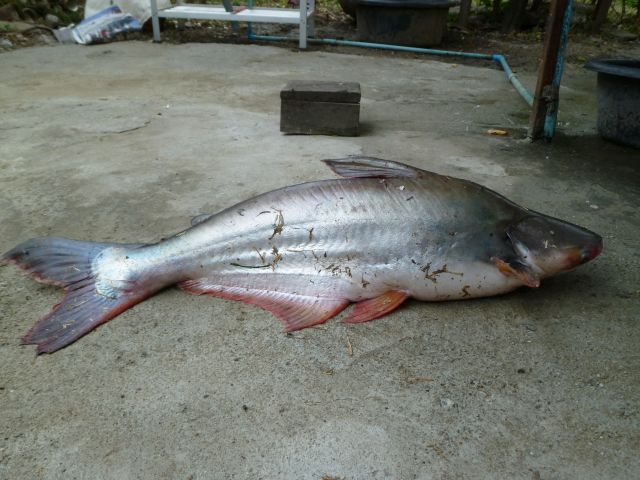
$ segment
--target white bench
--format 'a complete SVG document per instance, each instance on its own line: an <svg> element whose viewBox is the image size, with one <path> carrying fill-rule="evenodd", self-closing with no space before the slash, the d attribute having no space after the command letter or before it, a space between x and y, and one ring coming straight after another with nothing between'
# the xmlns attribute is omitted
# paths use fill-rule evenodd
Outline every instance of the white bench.
<svg viewBox="0 0 640 480"><path fill-rule="evenodd" d="M159 18L172 18L229 21L236 22L250 22L295 24L299 25L299 48L304 50L307 46L307 36L313 36L314 25L313 18L315 11L315 0L300 0L300 9L276 8L256 8L250 7L236 12L228 10L228 6L220 5L180 4L158 11L156 0L150 0L152 17L153 37L155 42L160 42L160 35Z"/></svg>

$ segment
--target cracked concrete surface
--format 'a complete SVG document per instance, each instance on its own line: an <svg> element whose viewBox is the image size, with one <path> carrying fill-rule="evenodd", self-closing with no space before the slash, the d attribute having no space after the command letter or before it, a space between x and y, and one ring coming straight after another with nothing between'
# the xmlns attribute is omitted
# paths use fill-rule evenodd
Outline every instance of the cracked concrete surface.
<svg viewBox="0 0 640 480"><path fill-rule="evenodd" d="M551 145L521 141L529 111L498 70L386 56L344 55L321 51L300 53L274 47L202 44L164 45L131 42L91 47L64 46L27 49L0 55L0 251L42 234L118 242L153 241L188 226L192 216L222 209L248 197L289 184L333 176L320 159L360 153L407 162L419 167L477 181L528 207L580 224L603 235L606 249L598 259L569 274L546 281L539 290L524 289L501 297L446 303L410 302L389 316L367 324L348 326L335 322L287 336L269 313L240 303L188 295L171 288L138 305L57 354L36 357L34 346L19 346L19 337L60 298L61 290L33 282L8 265L0 268L0 478L201 479L451 479L466 478L559 479L637 478L640 474L639 264L637 246L640 195L639 152L602 141L595 134L595 75L569 66L561 94L560 134ZM356 139L279 134L279 91L289 79L321 79L361 82L363 135ZM487 136L489 127L510 130L507 138ZM521 78L531 89L535 78Z"/></svg>

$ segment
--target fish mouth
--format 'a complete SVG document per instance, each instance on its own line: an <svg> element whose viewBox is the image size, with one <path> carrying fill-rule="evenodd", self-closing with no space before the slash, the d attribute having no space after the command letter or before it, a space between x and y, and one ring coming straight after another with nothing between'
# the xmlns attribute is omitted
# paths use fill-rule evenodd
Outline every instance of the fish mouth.
<svg viewBox="0 0 640 480"><path fill-rule="evenodd" d="M603 246L602 237L597 236L584 247L575 247L566 250L565 270L571 270L594 259L602 252Z"/></svg>
<svg viewBox="0 0 640 480"><path fill-rule="evenodd" d="M586 246L581 248L579 247L569 250L567 260L567 267L571 269L588 262L594 259L602 252L603 246L602 238L598 236L595 240L591 242Z"/></svg>

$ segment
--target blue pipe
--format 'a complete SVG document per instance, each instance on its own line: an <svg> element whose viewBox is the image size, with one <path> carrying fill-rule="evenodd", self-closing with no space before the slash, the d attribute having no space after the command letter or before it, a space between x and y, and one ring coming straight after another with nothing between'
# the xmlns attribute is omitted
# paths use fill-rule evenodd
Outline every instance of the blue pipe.
<svg viewBox="0 0 640 480"><path fill-rule="evenodd" d="M309 39L310 42L315 43L322 43L334 45L353 46L367 48L374 48L388 50L401 51L413 53L423 53L444 56L462 56L471 58L486 59L492 59L492 55L484 54L442 50L432 49L428 49L406 46L385 44L333 39Z"/></svg>
<svg viewBox="0 0 640 480"><path fill-rule="evenodd" d="M499 54L485 54L469 52L453 51L421 48L415 47L385 44L354 41L347 40L329 39L309 38L307 42L333 45L350 46L366 48L373 48L387 50L452 57L459 57L492 60L498 63L505 73L509 81L530 107L533 105L533 97L517 78L509 66L504 56ZM249 40L267 41L288 41L295 40L289 37L279 36L255 35L250 29L248 35Z"/></svg>
<svg viewBox="0 0 640 480"><path fill-rule="evenodd" d="M555 67L554 74L551 85L554 91L558 95L565 62L565 55L569 32L571 25L573 0L568 0L565 12L559 43L558 54ZM554 108L547 111L545 118L543 136L549 140L554 136L557 123L558 103L558 99L554 99Z"/></svg>
<svg viewBox="0 0 640 480"><path fill-rule="evenodd" d="M531 108L533 105L533 97L517 78L511 69L507 62L505 57L501 54L494 54L491 58L495 61L501 66L507 77L509 81Z"/></svg>

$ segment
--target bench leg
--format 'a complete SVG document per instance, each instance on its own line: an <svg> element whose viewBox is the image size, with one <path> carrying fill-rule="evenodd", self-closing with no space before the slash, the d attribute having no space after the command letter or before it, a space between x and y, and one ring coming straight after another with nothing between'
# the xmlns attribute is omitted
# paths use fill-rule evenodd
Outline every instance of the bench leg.
<svg viewBox="0 0 640 480"><path fill-rule="evenodd" d="M307 47L307 24L306 20L301 19L300 27L299 40L299 48L302 49L306 49Z"/></svg>
<svg viewBox="0 0 640 480"><path fill-rule="evenodd" d="M151 12L152 18L153 40L157 43L161 42L159 22L157 4L157 0L150 0Z"/></svg>
<svg viewBox="0 0 640 480"><path fill-rule="evenodd" d="M299 49L306 49L307 45L307 0L300 0L300 14L299 37Z"/></svg>

